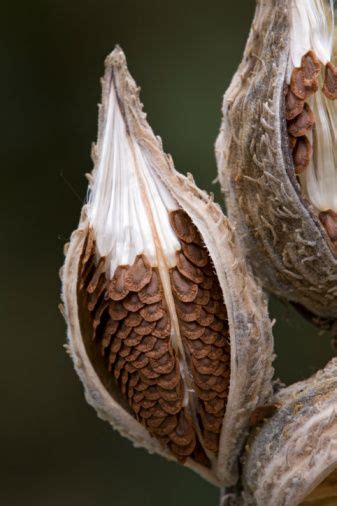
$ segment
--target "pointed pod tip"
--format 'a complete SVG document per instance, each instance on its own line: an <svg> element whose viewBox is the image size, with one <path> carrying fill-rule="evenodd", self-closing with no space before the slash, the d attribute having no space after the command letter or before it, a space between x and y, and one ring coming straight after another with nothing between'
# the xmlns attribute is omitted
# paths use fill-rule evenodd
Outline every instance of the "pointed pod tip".
<svg viewBox="0 0 337 506"><path fill-rule="evenodd" d="M105 60L105 66L108 67L120 67L125 66L126 68L126 57L124 52L121 47L117 44L116 44L114 48L108 55Z"/></svg>

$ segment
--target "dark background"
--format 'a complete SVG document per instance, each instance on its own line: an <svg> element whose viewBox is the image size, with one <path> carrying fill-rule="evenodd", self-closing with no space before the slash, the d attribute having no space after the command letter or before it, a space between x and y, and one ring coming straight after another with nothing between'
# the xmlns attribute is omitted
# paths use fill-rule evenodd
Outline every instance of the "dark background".
<svg viewBox="0 0 337 506"><path fill-rule="evenodd" d="M172 154L178 171L193 171L199 185L215 192L219 202L222 196L212 182L216 175L213 146L220 122L221 98L240 60L254 9L254 0L185 1L77 0L31 0L23 2L3 2L0 52L1 124L1 288L2 333L1 340L1 439L0 504L4 506L53 506L200 505L217 504L217 491L191 472L133 447L99 419L84 400L81 386L64 351L65 326L58 309L60 286L57 272L63 261L62 248L76 226L86 190L84 172L91 170L90 145L96 135L97 107L100 97L99 77L103 74L103 59L116 43L120 43L127 54L130 70L142 88L142 97L152 128L163 138L165 149ZM317 331L286 307L273 301L270 313L279 320L275 328L277 373L286 383L305 377L327 362L332 354L328 337L318 336Z"/></svg>

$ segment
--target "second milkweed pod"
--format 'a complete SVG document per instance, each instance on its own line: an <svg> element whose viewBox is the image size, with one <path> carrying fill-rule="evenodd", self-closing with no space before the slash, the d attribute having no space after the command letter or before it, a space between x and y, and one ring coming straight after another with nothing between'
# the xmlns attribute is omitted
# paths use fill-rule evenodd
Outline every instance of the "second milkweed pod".
<svg viewBox="0 0 337 506"><path fill-rule="evenodd" d="M95 166L90 182L88 202L83 209L78 229L72 234L62 272L64 309L68 326L69 348L76 369L84 385L87 399L101 416L137 445L187 465L215 484L234 483L237 478L237 461L248 429L250 413L269 400L272 389L272 338L265 297L243 261L234 233L219 207L210 196L197 188L191 176L186 178L175 171L171 158L163 152L160 139L154 135L142 110L138 89L128 71L124 54L119 47L107 57L99 119L98 143L93 150Z"/></svg>
<svg viewBox="0 0 337 506"><path fill-rule="evenodd" d="M250 434L243 459L241 500L238 499L237 504L256 506L294 506L299 504L309 506L331 506L337 504L337 359L333 359L326 367L307 380L297 383L281 390L272 401L277 407L276 412Z"/></svg>
<svg viewBox="0 0 337 506"><path fill-rule="evenodd" d="M331 60L336 56L333 1L328 0L272 0L268 2L258 1L255 16L243 59L224 97L222 126L216 145L216 150L220 182L225 193L230 218L235 224L255 271L261 279L267 290L302 307L318 323L332 323L337 317L337 134L337 103L334 99L335 89L335 68Z"/></svg>

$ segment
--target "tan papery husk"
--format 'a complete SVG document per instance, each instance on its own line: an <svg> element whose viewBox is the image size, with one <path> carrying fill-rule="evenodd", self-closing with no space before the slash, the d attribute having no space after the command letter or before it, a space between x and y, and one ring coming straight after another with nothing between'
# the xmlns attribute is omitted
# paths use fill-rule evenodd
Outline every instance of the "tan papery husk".
<svg viewBox="0 0 337 506"><path fill-rule="evenodd" d="M233 230L229 222L211 196L197 188L192 176L184 177L175 171L171 157L163 152L160 138L156 137L148 124L139 99L139 90L127 69L125 57L120 48L116 48L106 60L106 72L102 81L103 93L99 117L98 141L92 152L95 165L91 178L96 175L107 109L109 83L112 76L131 133L152 162L153 167L174 197L190 217L200 232L212 259L223 292L229 320L231 355L231 371L228 401L221 434L218 462L215 469L210 470L188 459L185 464L216 485L235 483L238 478L238 458L247 435L250 415L256 407L267 403L272 393L272 374L273 345L270 322L268 318L266 298L245 263ZM76 370L84 386L87 401L95 408L99 416L107 421L123 435L132 440L135 446L145 447L148 451L157 453L169 459L174 458L133 417L118 404L104 388L89 360L82 340L77 308L77 281L80 257L88 227L87 211L84 205L78 229L73 232L67 251L62 276L63 286L62 297L68 329L69 350Z"/></svg>
<svg viewBox="0 0 337 506"><path fill-rule="evenodd" d="M337 358L335 358L326 367L307 380L299 382L282 390L272 400L278 407L276 414L264 422L262 426L255 429L248 440L243 460L242 475L243 492L236 502L237 505L274 506L295 506L299 504L312 504L312 506L337 504L333 502L324 502L324 495L329 498L329 493L336 494L331 501L336 501L337 491L319 484L337 469Z"/></svg>
<svg viewBox="0 0 337 506"><path fill-rule="evenodd" d="M335 321L337 314L337 260L326 232L315 214L311 205L303 196L295 176L286 127L284 104L284 97L290 38L289 31L291 0L257 1L255 17L241 63L224 97L222 126L216 143L216 152L220 182L224 192L230 219L238 233L240 241L256 273L268 291L305 308L305 312L318 324Z"/></svg>

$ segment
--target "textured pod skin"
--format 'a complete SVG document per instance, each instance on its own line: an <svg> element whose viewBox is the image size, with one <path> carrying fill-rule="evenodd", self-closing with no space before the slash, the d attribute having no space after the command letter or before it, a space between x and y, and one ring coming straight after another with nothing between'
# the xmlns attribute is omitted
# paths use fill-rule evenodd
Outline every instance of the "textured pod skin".
<svg viewBox="0 0 337 506"><path fill-rule="evenodd" d="M272 401L279 406L277 412L252 433L248 441L243 462L243 492L236 504L263 506L294 506L298 504L305 504L326 506L336 504L337 500L336 473L337 465L337 359L333 359L325 368L312 377L282 390Z"/></svg>
<svg viewBox="0 0 337 506"><path fill-rule="evenodd" d="M289 13L291 0L271 0L267 2L262 0L257 2L255 17L242 61L224 98L222 127L216 143L219 178L225 195L230 218L234 224L253 267L268 291L306 308L306 312L322 319L333 320L337 317L337 260L326 232L314 213L311 205L301 194L300 188L295 176L286 129L284 106L284 88L289 49Z"/></svg>
<svg viewBox="0 0 337 506"><path fill-rule="evenodd" d="M185 464L216 485L225 483L231 485L238 480L238 457L248 432L249 418L256 407L268 402L272 393L271 379L273 374L272 363L273 356L271 326L267 312L266 299L245 263L231 226L219 207L210 196L197 188L191 176L186 178L175 171L171 158L163 152L160 139L154 135L146 120L139 98L139 90L128 72L123 52L118 47L106 60L106 76L103 80L103 94L99 120L98 143L93 149L94 170L91 177L95 177L107 104L107 77L112 71L124 106L124 112L128 117L131 133L155 164L159 176L171 193L191 219L199 231L212 259L222 291L227 310L230 334L231 362L230 385L226 410L221 431L219 452L216 465L209 469L188 459ZM172 460L173 456L158 443L134 417L119 404L117 395L111 395L102 384L88 356L82 339L78 313L77 284L80 258L88 228L87 209L84 205L78 229L73 232L67 249L65 262L62 272L64 313L68 328L69 351L76 370L84 386L87 401L94 407L100 417L106 420L124 436L132 440L134 444Z"/></svg>

